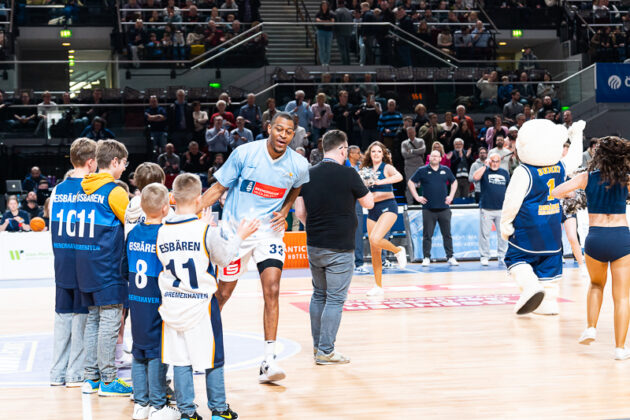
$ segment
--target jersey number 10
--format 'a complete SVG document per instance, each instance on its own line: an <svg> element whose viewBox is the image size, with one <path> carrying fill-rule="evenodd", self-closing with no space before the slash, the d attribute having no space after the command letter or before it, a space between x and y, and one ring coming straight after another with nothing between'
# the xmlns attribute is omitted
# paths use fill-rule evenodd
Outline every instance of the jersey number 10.
<svg viewBox="0 0 630 420"><path fill-rule="evenodd" d="M65 225L66 236L73 237L77 236L77 231L75 222L75 218L81 222L78 226L78 237L84 237L85 233L86 210L83 210L77 214L76 210L69 210L66 216ZM89 238L94 238L95 210L92 210L86 215L89 222ZM64 221L64 211L63 209L56 215L59 221L58 236L62 236Z"/></svg>

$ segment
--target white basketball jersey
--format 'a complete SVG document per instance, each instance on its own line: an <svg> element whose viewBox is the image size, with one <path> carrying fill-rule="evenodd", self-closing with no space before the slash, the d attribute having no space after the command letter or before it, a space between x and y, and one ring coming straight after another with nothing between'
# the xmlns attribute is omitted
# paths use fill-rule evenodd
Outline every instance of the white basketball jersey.
<svg viewBox="0 0 630 420"><path fill-rule="evenodd" d="M209 226L199 220L194 216L183 219L179 218L165 222L158 232L157 245L157 254L164 268L160 274L158 281L162 297L162 302L159 311L163 320L169 327L182 331L190 329L197 325L204 317L208 315L210 300L217 289L215 270L210 261L210 255L206 242Z"/></svg>

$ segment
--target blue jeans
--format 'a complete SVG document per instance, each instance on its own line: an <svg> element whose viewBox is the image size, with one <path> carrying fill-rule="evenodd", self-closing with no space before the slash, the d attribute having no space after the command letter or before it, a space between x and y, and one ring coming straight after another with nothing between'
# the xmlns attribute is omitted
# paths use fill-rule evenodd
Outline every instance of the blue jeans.
<svg viewBox="0 0 630 420"><path fill-rule="evenodd" d="M355 267L359 267L363 265L364 261L364 251L363 238L364 234L363 211L363 207L356 201L355 208L358 223L357 228L355 232L355 248L354 252L355 258Z"/></svg>
<svg viewBox="0 0 630 420"><path fill-rule="evenodd" d="M350 60L351 36L341 35L337 34L336 37L339 50L341 56L342 64L345 65L350 65Z"/></svg>
<svg viewBox="0 0 630 420"><path fill-rule="evenodd" d="M317 39L318 53L320 64L326 65L330 64L331 50L331 46L333 35L332 31L328 31L317 29Z"/></svg>
<svg viewBox="0 0 630 420"><path fill-rule="evenodd" d="M310 138L311 143L315 148L316 146L319 138L320 138L325 134L328 129L326 128L319 128L314 126L310 129L312 134Z"/></svg>
<svg viewBox="0 0 630 420"><path fill-rule="evenodd" d="M178 408L182 414L190 415L194 414L196 407L194 401L195 396L194 393L193 372L191 366L173 366L174 390ZM223 411L227 409L224 379L224 366L206 370L206 387L209 410L214 410Z"/></svg>
<svg viewBox="0 0 630 420"><path fill-rule="evenodd" d="M115 364L115 349L119 331L121 324L122 310L123 304L114 304L116 305L90 306L84 333L85 359L85 371L84 378L87 380L99 380L108 383L116 379L117 371Z"/></svg>
<svg viewBox="0 0 630 420"><path fill-rule="evenodd" d="M83 373L85 361L84 342L83 338L87 318L87 314L59 313L55 313L53 359L52 366L50 374L51 382L64 383L83 381Z"/></svg>
<svg viewBox="0 0 630 420"><path fill-rule="evenodd" d="M329 354L334 351L334 345L341 320L343 306L347 296L348 289L352 279L353 267L353 251L327 249L307 246L310 270L312 274L313 292L309 308L313 340L313 344L319 353Z"/></svg>
<svg viewBox="0 0 630 420"><path fill-rule="evenodd" d="M132 364L132 376L134 396L134 402L146 408L149 403L151 407L162 408L166 403L166 373L168 365L163 364L159 358L145 359L136 359L134 356Z"/></svg>

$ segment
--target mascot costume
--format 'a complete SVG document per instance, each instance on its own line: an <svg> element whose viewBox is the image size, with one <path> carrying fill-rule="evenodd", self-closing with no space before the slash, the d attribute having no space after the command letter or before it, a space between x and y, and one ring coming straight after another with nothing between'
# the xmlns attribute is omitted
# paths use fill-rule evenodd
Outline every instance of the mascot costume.
<svg viewBox="0 0 630 420"><path fill-rule="evenodd" d="M557 302L559 287L558 282L562 275L562 251L561 208L560 201L549 193L565 180L565 176L576 170L581 163L582 155L582 138L585 122L579 121L573 124L569 129L545 119L537 119L526 122L519 131L516 143L516 151L521 164L515 169L507 188L501 216L501 233L503 238L508 241L508 250L505 257L505 262L509 273L522 291L515 307L515 312L520 315L532 312L547 315L555 315L559 313L559 307ZM563 147L567 140L571 140L571 145L566 156L562 159Z"/></svg>

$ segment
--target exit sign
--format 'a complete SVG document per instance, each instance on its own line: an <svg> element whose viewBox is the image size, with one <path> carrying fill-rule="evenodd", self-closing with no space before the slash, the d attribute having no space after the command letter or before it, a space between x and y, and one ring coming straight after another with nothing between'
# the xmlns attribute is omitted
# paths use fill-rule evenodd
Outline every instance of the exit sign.
<svg viewBox="0 0 630 420"><path fill-rule="evenodd" d="M519 29L514 29L516 30L512 30L512 37L515 38L521 38L523 35L523 31Z"/></svg>
<svg viewBox="0 0 630 420"><path fill-rule="evenodd" d="M68 38L72 37L72 31L69 29L62 29L64 30L60 30L60 37L63 38Z"/></svg>

